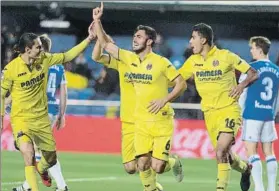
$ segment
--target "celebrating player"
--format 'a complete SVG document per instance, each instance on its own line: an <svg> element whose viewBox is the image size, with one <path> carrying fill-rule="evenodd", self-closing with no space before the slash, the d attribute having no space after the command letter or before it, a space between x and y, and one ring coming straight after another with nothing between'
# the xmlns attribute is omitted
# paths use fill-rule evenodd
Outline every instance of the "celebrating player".
<svg viewBox="0 0 279 191"><path fill-rule="evenodd" d="M182 180L183 177L182 166L179 160L173 160L169 163L169 154L171 139L173 132L173 117L174 113L169 103L171 101L178 96L181 91L183 91L186 85L183 79L167 59L152 52L152 47L156 38L156 33L153 28L146 26L139 25L134 33L133 44L133 52L119 48L107 38L100 21L103 11L103 3L100 8L98 7L93 10L94 26L96 30L97 37L101 47L102 47L109 53L108 62L117 62L118 68L121 72L120 77L122 82L129 83L130 88L133 84L135 91L135 108L128 106L134 115L135 124L134 129L134 145L135 153L131 157L137 156L137 164L143 186L146 191L155 191L160 189L156 187L156 173L162 173L171 169L171 167L176 168L175 172L177 177ZM173 91L168 95L168 82L172 80L175 84ZM121 87L123 92L124 86ZM110 57L113 61L109 61Z"/></svg>
<svg viewBox="0 0 279 191"><path fill-rule="evenodd" d="M232 168L242 173L241 184L242 191L248 191L250 184L250 167L236 155L231 152L231 147L235 141L235 137L241 124L241 112L237 101L244 88L257 79L257 72L248 64L238 56L227 50L221 50L213 45L213 30L209 25L201 23L196 25L193 27L192 36L190 40L190 46L192 47L194 55L188 58L180 70L179 70L185 80L189 79L193 74L197 89L202 99L201 103L205 118L206 126L213 145L215 149L217 162L218 164L217 191L226 191L229 180L230 172ZM247 74L247 78L239 84L236 84L235 69Z"/></svg>
<svg viewBox="0 0 279 191"><path fill-rule="evenodd" d="M65 124L65 116L67 97L67 89L65 76L64 69L64 65L54 65L49 68L48 77L47 91L48 105L48 113L52 129L55 125L59 131ZM55 165L48 169L51 175L54 179L57 185L57 191L67 191L68 189L62 174L60 163L57 158L57 162ZM39 36L41 42L43 51L50 52L51 46L51 39L46 35ZM30 189L29 184L25 180L24 184L16 188L13 188L13 191L22 191ZM41 154L37 147L34 144L35 150L35 156L36 162L39 162L41 158ZM51 179L48 179L48 181L44 182L47 186L51 186ZM59 92L60 96L60 100L56 97ZM60 102L60 107L59 105Z"/></svg>
<svg viewBox="0 0 279 191"><path fill-rule="evenodd" d="M279 67L277 66L268 59L268 54L271 43L266 37L258 36L250 38L250 43L252 58L257 61L251 63L251 66L257 70L259 75L259 79L245 89L240 98L240 104L243 110L243 125L242 138L245 143L247 154L249 158L249 163L253 165L252 172L251 171L255 186L255 191L265 191L262 176L262 163L257 151L258 143L262 144L263 153L265 154L266 159L268 182L267 191L275 191L276 185L276 180L278 164L273 149L273 143L277 138L277 133L275 127L275 117L277 112L276 110L279 82ZM247 76L243 74L240 78L240 84Z"/></svg>
<svg viewBox="0 0 279 191"><path fill-rule="evenodd" d="M56 153L55 144L48 115L46 90L48 70L50 66L61 63L65 63L73 59L86 48L93 39L91 31L89 29L89 36L79 44L65 53L52 54L41 52L41 42L38 36L32 33L26 33L21 36L18 45L19 56L6 65L3 71L1 82L1 121L3 122L6 92L10 91L12 99L11 120L14 138L19 149L24 159L25 165L25 176L28 183L33 191L38 191L38 183L36 177L33 142L38 146L42 153L42 157L37 166L37 170L44 180L46 170L56 164Z"/></svg>

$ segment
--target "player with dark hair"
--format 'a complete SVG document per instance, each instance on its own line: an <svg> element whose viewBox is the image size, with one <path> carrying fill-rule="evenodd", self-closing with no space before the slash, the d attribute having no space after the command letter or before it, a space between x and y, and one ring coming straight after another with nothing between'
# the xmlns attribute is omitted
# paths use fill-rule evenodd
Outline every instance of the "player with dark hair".
<svg viewBox="0 0 279 191"><path fill-rule="evenodd" d="M247 63L235 54L227 50L219 49L213 44L213 31L210 25L201 23L194 26L192 32L192 36L190 40L190 45L194 54L187 59L184 64L179 70L185 80L189 79L193 74L197 90L202 100L201 103L204 114L206 126L213 145L215 149L218 166L217 185L216 191L226 191L228 186L231 168L232 168L242 173L241 186L242 191L248 191L250 184L250 167L234 153L232 153L231 148L235 141L235 137L241 124L241 111L238 103L238 99L244 88L246 87L257 79L257 72ZM235 74L235 69L247 74L247 78L237 86Z"/></svg>
<svg viewBox="0 0 279 191"><path fill-rule="evenodd" d="M133 52L119 48L107 38L100 21L103 11L103 3L100 8L98 7L93 10L94 25L100 46L109 54L112 60L117 60L119 68L124 64L123 69L127 68L126 72L123 70L123 77L133 85L135 92L135 106L132 110L134 121L134 141L135 157L141 180L144 187L145 191L156 191L160 189L156 187L156 173L162 173L175 167L176 176L182 181L183 176L182 166L179 160L175 160L169 161L169 153L171 145L171 140L173 132L173 118L174 112L169 102L176 98L185 88L186 84L169 60L152 52L152 47L156 39L156 32L153 28L141 25L136 28L133 39ZM171 81L175 84L172 92L168 94L168 82Z"/></svg>
<svg viewBox="0 0 279 191"><path fill-rule="evenodd" d="M16 144L22 154L25 164L25 176L28 183L33 191L38 191L38 183L36 177L36 172L33 142L38 146L42 153L42 157L37 166L37 170L44 181L49 182L49 177L44 176L47 169L55 165L57 161L55 140L54 139L48 114L46 87L47 85L47 78L49 67L56 64L69 62L85 49L93 39L91 31L89 29L89 36L82 42L65 53L49 54L51 53L42 52L42 44L40 39L36 34L30 33L23 34L19 40L17 49L20 53L18 57L14 59L8 64L4 68L1 78L1 122L3 122L6 92L10 91L12 99L11 118L11 123Z"/></svg>

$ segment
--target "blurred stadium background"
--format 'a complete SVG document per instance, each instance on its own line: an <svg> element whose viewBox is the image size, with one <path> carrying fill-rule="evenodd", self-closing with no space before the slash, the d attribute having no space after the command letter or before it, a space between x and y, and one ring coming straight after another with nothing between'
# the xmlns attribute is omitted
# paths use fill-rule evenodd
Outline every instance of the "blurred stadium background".
<svg viewBox="0 0 279 191"><path fill-rule="evenodd" d="M119 101L120 95L118 73L91 60L92 45L88 48L77 58L65 66L68 83L68 100L66 127L62 130L55 133L61 164L71 190L141 190L140 183L138 177L126 175L121 165L120 150L120 142ZM188 47L188 42L191 35L191 27L197 23L204 22L211 25L215 33L215 42L218 47L228 49L236 53L247 61L251 61L249 50L248 41L251 36L259 35L268 37L272 43L270 54L270 59L279 65L279 1L246 2L242 1L133 1L105 1L105 10L103 18L103 26L121 48L131 49L132 34L137 25L142 24L149 25L155 28L159 34L155 48L156 52L170 59L176 68L180 68L192 52ZM79 1L60 1L56 2L46 1L1 1L1 70L13 57L12 48L23 32L48 33L53 42L52 52L61 52L70 48L86 37L88 27L91 21L92 8L98 6L99 2L83 0ZM215 189L215 161L202 159L213 159L214 153L205 130L203 119L199 104L200 100L193 82L189 81L187 91L173 103L176 113L176 127L173 140L172 152L178 154L184 158L185 174L185 181L177 185L170 174L162 175L160 179L166 190L176 191L189 190L202 191ZM8 116L5 116L4 130L1 136L1 158L2 162L1 173L1 190L10 190L14 186L20 184L24 176L22 159L19 153L14 151L13 140ZM238 173L233 173L231 181L230 190L239 190L238 182L240 177ZM238 136L234 149L245 159L245 151L242 143ZM276 154L279 159L279 145L277 140L276 145ZM51 190L42 186L40 190Z"/></svg>

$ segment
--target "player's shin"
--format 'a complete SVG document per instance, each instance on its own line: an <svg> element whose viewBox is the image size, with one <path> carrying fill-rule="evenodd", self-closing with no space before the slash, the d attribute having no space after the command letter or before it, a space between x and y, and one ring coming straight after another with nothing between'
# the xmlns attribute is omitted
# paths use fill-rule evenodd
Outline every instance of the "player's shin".
<svg viewBox="0 0 279 191"><path fill-rule="evenodd" d="M230 156L230 160L231 168L241 173L243 173L247 170L248 166L246 162L240 159L240 158L236 153L232 153L231 151Z"/></svg>
<svg viewBox="0 0 279 191"><path fill-rule="evenodd" d="M227 191L227 187L229 182L230 176L231 168L229 163L219 163L218 166L217 183L217 185L216 190L219 191Z"/></svg>
<svg viewBox="0 0 279 191"><path fill-rule="evenodd" d="M176 159L175 158L170 156L168 162L166 162L166 166L165 167L164 172L167 172L171 170L175 164Z"/></svg>
<svg viewBox="0 0 279 191"><path fill-rule="evenodd" d="M267 191L275 191L276 189L276 181L278 165L276 158L274 155L271 155L266 157L267 172L268 180L268 186Z"/></svg>
<svg viewBox="0 0 279 191"><path fill-rule="evenodd" d="M63 189L67 186L65 181L63 175L62 176L61 166L58 160L57 159L57 163L53 166L50 169L49 167L49 171L51 175L54 179L56 182L58 189Z"/></svg>
<svg viewBox="0 0 279 191"><path fill-rule="evenodd" d="M143 185L145 191L157 191L156 184L156 175L155 171L154 171L150 168L148 169L143 171L139 171L140 178Z"/></svg>
<svg viewBox="0 0 279 191"><path fill-rule="evenodd" d="M38 184L36 176L36 173L35 166L26 166L25 169L25 174L26 180L30 186L32 190L32 191L36 191L40 190L38 188Z"/></svg>
<svg viewBox="0 0 279 191"><path fill-rule="evenodd" d="M255 186L255 190L258 191L262 191L266 190L264 189L262 173L262 165L261 160L259 155L253 155L249 157L249 162L252 166L253 167L251 171L251 173Z"/></svg>

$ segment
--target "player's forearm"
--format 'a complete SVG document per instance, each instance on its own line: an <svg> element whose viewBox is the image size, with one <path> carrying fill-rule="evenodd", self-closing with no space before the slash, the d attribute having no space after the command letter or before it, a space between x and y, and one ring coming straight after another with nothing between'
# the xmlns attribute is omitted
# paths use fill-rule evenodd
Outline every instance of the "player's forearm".
<svg viewBox="0 0 279 191"><path fill-rule="evenodd" d="M247 75L246 79L241 82L240 85L244 87L246 87L252 83L256 80L258 79L258 75L256 70L252 68L250 68L247 73Z"/></svg>
<svg viewBox="0 0 279 191"><path fill-rule="evenodd" d="M64 60L63 62L65 63L70 61L77 57L78 55L84 51L86 47L90 44L91 40L88 38L87 38L80 43L68 51L64 53Z"/></svg>
<svg viewBox="0 0 279 191"><path fill-rule="evenodd" d="M65 115L66 111L67 103L67 88L65 84L64 84L62 85L61 85L60 100L60 108L59 115L61 116Z"/></svg>
<svg viewBox="0 0 279 191"><path fill-rule="evenodd" d="M166 98L166 102L171 102L173 101L178 97L185 91L187 86L186 83L181 76L178 76L174 83L175 83L175 85L172 91L168 94Z"/></svg>
<svg viewBox="0 0 279 191"><path fill-rule="evenodd" d="M95 28L97 37L100 44L102 48L104 48L108 42L109 42L107 36L106 38L106 34L103 28L100 20L95 20Z"/></svg>
<svg viewBox="0 0 279 191"><path fill-rule="evenodd" d="M92 59L96 62L99 62L102 54L103 53L102 49L103 50L101 46L100 45L99 40L97 40L93 49L92 55Z"/></svg>

